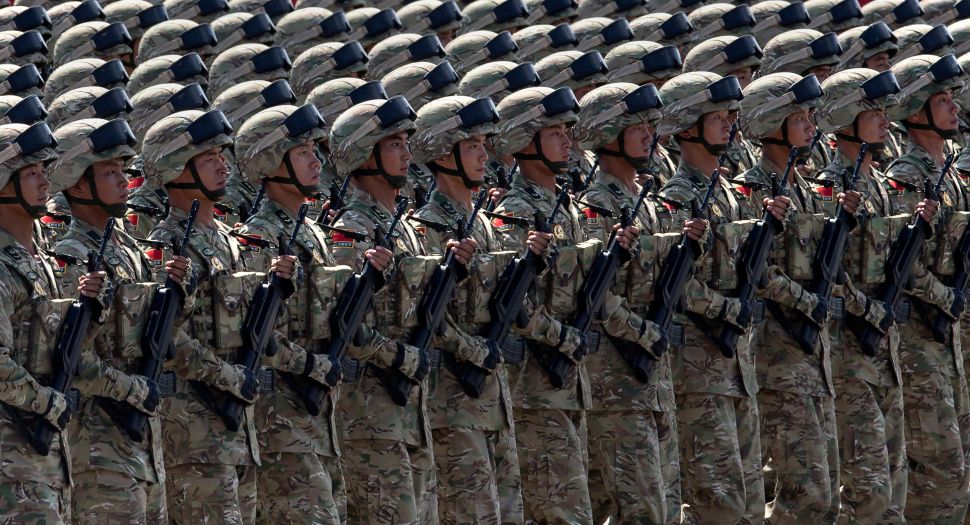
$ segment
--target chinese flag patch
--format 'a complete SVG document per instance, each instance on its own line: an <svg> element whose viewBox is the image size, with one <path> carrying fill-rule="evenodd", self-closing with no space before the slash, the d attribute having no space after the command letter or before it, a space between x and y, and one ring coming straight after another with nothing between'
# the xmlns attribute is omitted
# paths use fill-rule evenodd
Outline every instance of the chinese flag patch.
<svg viewBox="0 0 970 525"><path fill-rule="evenodd" d="M240 235L236 238L238 238L243 249L257 253L260 251L261 246L259 241L262 239L261 235L255 234L248 234L246 235Z"/></svg>
<svg viewBox="0 0 970 525"><path fill-rule="evenodd" d="M331 241L334 247L353 247L355 242L351 236L339 231L333 231L331 237Z"/></svg>
<svg viewBox="0 0 970 525"><path fill-rule="evenodd" d="M492 220L492 224L497 230L502 231L506 231L511 229L514 225L511 223L506 223L502 217L494 217ZM513 216L511 213L507 215L511 217Z"/></svg>
<svg viewBox="0 0 970 525"><path fill-rule="evenodd" d="M127 219L130 224L134 227L138 226L139 219L139 215L136 213L132 213L127 215Z"/></svg>
<svg viewBox="0 0 970 525"><path fill-rule="evenodd" d="M599 214L594 210L590 208L583 208L583 212L587 220L587 223L592 224L596 224L598 221Z"/></svg>
<svg viewBox="0 0 970 525"><path fill-rule="evenodd" d="M906 189L904 184L892 179L887 179L890 185L899 195L903 195Z"/></svg>
<svg viewBox="0 0 970 525"><path fill-rule="evenodd" d="M56 267L52 268L54 275L59 278L63 276L65 272L67 264L66 262L59 258L55 258Z"/></svg>
<svg viewBox="0 0 970 525"><path fill-rule="evenodd" d="M736 188L737 191L742 194L747 198L750 198L752 193L752 188L749 187L744 185L737 185Z"/></svg>
<svg viewBox="0 0 970 525"><path fill-rule="evenodd" d="M135 177L130 180L127 187L130 191L138 188L142 186L145 182L145 178L141 176Z"/></svg>
<svg viewBox="0 0 970 525"><path fill-rule="evenodd" d="M819 198L824 201L831 201L833 196L834 190L833 186L817 186L815 190Z"/></svg>
<svg viewBox="0 0 970 525"><path fill-rule="evenodd" d="M145 254L150 264L154 266L157 266L161 264L163 256L163 250L160 248L151 248L146 251Z"/></svg>
<svg viewBox="0 0 970 525"><path fill-rule="evenodd" d="M46 228L53 229L63 229L64 225L64 221L49 215L45 215L40 218L40 220Z"/></svg>

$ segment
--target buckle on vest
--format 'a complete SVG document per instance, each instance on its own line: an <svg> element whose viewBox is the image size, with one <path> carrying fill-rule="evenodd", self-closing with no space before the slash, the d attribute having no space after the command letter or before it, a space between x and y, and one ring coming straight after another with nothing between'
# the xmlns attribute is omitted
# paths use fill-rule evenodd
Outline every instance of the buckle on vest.
<svg viewBox="0 0 970 525"><path fill-rule="evenodd" d="M679 323L671 323L667 331L667 341L670 346L682 346L686 345L686 333L683 324Z"/></svg>
<svg viewBox="0 0 970 525"><path fill-rule="evenodd" d="M442 367L443 357L443 350L439 348L431 348L428 353L429 362L431 370L438 370Z"/></svg>

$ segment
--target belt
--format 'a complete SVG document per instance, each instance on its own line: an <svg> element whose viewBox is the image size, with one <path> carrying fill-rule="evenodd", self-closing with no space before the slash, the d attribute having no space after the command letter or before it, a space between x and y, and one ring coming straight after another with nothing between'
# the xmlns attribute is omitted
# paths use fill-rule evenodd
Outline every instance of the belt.
<svg viewBox="0 0 970 525"><path fill-rule="evenodd" d="M174 372L170 371L163 371L160 375L157 384L159 391L159 395L164 398L174 396L176 389L176 376Z"/></svg>
<svg viewBox="0 0 970 525"><path fill-rule="evenodd" d="M275 385L276 377L273 369L269 368L261 368L258 375L260 392L275 392Z"/></svg>
<svg viewBox="0 0 970 525"><path fill-rule="evenodd" d="M524 362L525 348L525 341L521 338L516 336L508 335L502 345L502 354L504 362L511 364L518 364Z"/></svg>
<svg viewBox="0 0 970 525"><path fill-rule="evenodd" d="M354 383L359 380L363 373L363 367L359 360L346 357L341 361L341 375L343 383Z"/></svg>

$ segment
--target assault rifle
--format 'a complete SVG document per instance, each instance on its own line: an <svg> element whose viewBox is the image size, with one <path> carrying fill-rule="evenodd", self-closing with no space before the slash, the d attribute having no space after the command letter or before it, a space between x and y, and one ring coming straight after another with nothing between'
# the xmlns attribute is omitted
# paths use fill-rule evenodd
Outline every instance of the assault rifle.
<svg viewBox="0 0 970 525"><path fill-rule="evenodd" d="M330 186L330 195L327 205L323 206L319 214L316 219L317 223L323 225L329 225L329 221L328 217L331 210L340 210L346 205L345 200L352 177L348 175L338 187L335 181L331 181Z"/></svg>
<svg viewBox="0 0 970 525"><path fill-rule="evenodd" d="M966 227L954 252L956 269L953 275L949 281L949 285L956 290L965 290L970 276L970 227ZM942 312L937 312L931 324L931 328L934 338L937 342L944 343L947 341L953 322L951 318Z"/></svg>

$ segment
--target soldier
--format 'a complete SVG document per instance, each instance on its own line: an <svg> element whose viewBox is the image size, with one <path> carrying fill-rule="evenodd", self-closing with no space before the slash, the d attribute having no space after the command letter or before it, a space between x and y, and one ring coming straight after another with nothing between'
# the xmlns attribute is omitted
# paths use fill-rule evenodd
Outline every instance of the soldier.
<svg viewBox="0 0 970 525"><path fill-rule="evenodd" d="M888 70L891 66L891 61L898 51L896 39L889 27L884 22L877 22L868 26L856 27L839 34L839 42L844 51L841 57L839 69L846 69L852 67L866 67L880 72Z"/></svg>
<svg viewBox="0 0 970 525"><path fill-rule="evenodd" d="M572 317L578 306L574 295L579 292L588 263L602 247L600 241L590 240L581 211L569 201L554 219L552 245L559 256L547 258L548 270L543 272L530 298L530 323L519 331L523 339L509 337L503 352L510 376L526 523L594 523L587 479L588 464L585 411L592 405L584 358L590 346L595 346L594 336L588 336L564 322ZM504 249L518 251L535 244L529 237L533 216L549 217L557 200L555 179L566 172L571 144L567 128L577 121L575 95L567 88L525 88L505 97L496 109L507 116L500 124L499 133L489 139L496 155L515 158L521 167L508 192L496 208L493 221ZM603 332L649 348L650 335L641 319L629 311L618 298L611 297L603 313ZM560 386L554 385L543 363L561 356L571 365ZM623 246L631 247L639 230L634 227L618 232Z"/></svg>
<svg viewBox="0 0 970 525"><path fill-rule="evenodd" d="M820 183L812 196L834 216L834 196L844 192L844 178L850 174L862 143L870 144L855 188L863 196L855 216L860 223L853 231L842 267L848 275L844 288L835 290L844 300L846 312L859 319L856 326L870 326L885 335L874 357L864 355L857 338L849 332L849 316L831 321L830 330L836 400L836 416L840 441L841 510L839 520L852 523L903 522L907 475L902 396L898 352L899 336L891 307L874 298L877 284L882 278L883 267L878 265L878 256L886 257L886 245L875 246L875 240L864 243L859 238L871 230L885 231L887 224L873 225L873 219L890 216L889 199L882 175L872 165L872 158L887 141L889 124L884 109L894 104L899 88L890 70L882 73L862 68L851 68L834 74L822 84L824 94L817 115L818 126L824 133L835 133L837 146L832 163L823 169L817 178ZM865 261L861 252L867 253L872 262Z"/></svg>
<svg viewBox="0 0 970 525"><path fill-rule="evenodd" d="M392 70L406 64L421 61L438 64L445 55L445 50L435 34L423 36L411 33L407 33L392 36L378 43L371 49L365 77L368 80L380 79Z"/></svg>
<svg viewBox="0 0 970 525"><path fill-rule="evenodd" d="M416 348L405 343L408 327L404 322L413 323L411 298L404 302L384 290L375 296L374 307L366 323L375 331L354 361L345 360L344 380L347 384L337 405L338 420L343 421L343 464L348 485L348 520L355 523L433 523L437 512L435 467L432 452L430 429L425 411L428 357ZM406 184L410 155L406 139L414 129L415 114L404 97L394 97L388 100L374 100L356 104L339 116L332 125L329 142L338 177L354 177L355 188L335 221L329 242L336 262L360 269L377 228L389 225L397 191ZM417 233L405 220L398 225L395 247L396 257L420 256L426 253ZM400 372L414 384L405 407L394 403L381 384L381 378L393 371ZM404 266L385 272L386 290L404 286L400 279L415 279ZM456 257L461 264L468 264L475 246L474 241L462 241ZM457 241L447 246L459 248Z"/></svg>
<svg viewBox="0 0 970 525"><path fill-rule="evenodd" d="M250 43L237 45L216 56L211 65L207 92L213 99L219 96L225 90L239 82L250 80L262 80L271 81L288 78L291 67L290 59L285 50L279 47L269 47L262 44Z"/></svg>
<svg viewBox="0 0 970 525"><path fill-rule="evenodd" d="M258 494L257 523L302 522L338 524L347 516L345 485L338 460L339 448L332 403L337 395L328 396L324 410L316 417L307 413L300 395L301 381L312 381L332 387L327 381L331 366L329 358L316 349L325 348L310 335L320 330L311 324L321 319L311 317L312 297L320 292L315 284L349 277L349 268L335 268L324 232L311 217L302 225L293 253L286 256L291 262L298 261L304 272L304 280L294 282L298 293L287 301L287 316L280 330L287 340L279 342L280 349L261 374L262 393L255 408L262 464L257 473ZM260 111L246 120L237 134L234 149L241 176L251 185L266 184L266 196L261 208L236 231L251 252L256 267L269 264L272 252L267 246L292 234L298 210L305 199L316 194L320 171L320 162L316 155L316 143L323 135L323 120L313 106L283 105ZM390 252L380 248L370 254L376 269L383 271L390 259Z"/></svg>
<svg viewBox="0 0 970 525"><path fill-rule="evenodd" d="M75 89L88 86L98 86L109 90L116 87L126 87L129 77L120 59L115 59L108 62L97 58L83 58L69 62L53 70L43 86L43 99L49 103L62 94Z"/></svg>
<svg viewBox="0 0 970 525"><path fill-rule="evenodd" d="M475 273L456 294L448 323L456 322L460 335L451 337L442 351L450 354L430 361L428 410L435 451L438 479L438 518L443 524L500 523L522 523L523 509L518 459L512 422L512 407L507 375L503 366L496 366L500 351L494 344L476 336L485 330L490 290L481 284L490 275L503 270L511 252L491 254L502 250L487 216L479 212L470 235L485 254L476 257ZM495 133L498 116L490 99L450 95L431 102L418 111L413 145L416 162L427 165L437 179L437 185L428 202L411 217L416 228L425 238L429 253L442 254L447 238L461 227L472 208L472 191L483 185L487 155L484 148L486 137ZM483 392L477 398L466 394L457 378L462 360L488 371Z"/></svg>
<svg viewBox="0 0 970 525"><path fill-rule="evenodd" d="M895 307L910 314L908 320L897 314L897 323L906 327L900 330L899 353L903 379L903 402L906 424L906 451L909 473L905 512L907 521L913 523L933 522L962 523L970 498L967 461L970 450L970 402L963 368L959 324L939 342L930 327L937 315L946 315L955 323L967 303L963 290L945 286L937 249L928 244L914 268L915 287ZM919 55L892 66L892 72L904 88L899 97L899 104L887 110L887 118L903 124L907 133L902 155L886 167L890 208L893 215L913 213L922 200L934 197L924 194L926 181L937 181L946 155L947 140L957 137L959 124L958 107L951 93L964 85L965 77L953 54L940 58L930 55ZM969 210L960 179L948 173L944 177L937 222L931 224L938 233L933 244L940 247L947 238L961 235L950 222L955 212Z"/></svg>
<svg viewBox="0 0 970 525"><path fill-rule="evenodd" d="M747 333L753 319L753 309L726 295L732 287L724 278L724 271L715 269L710 257L699 261L696 290L686 291L689 326L686 331L686 345L674 356L673 365L681 454L684 521L689 523L758 522L764 517L764 494L756 396L758 387ZM684 73L668 81L659 92L664 104L657 133L674 136L681 149L680 164L676 173L660 191L659 196L671 212L675 222L683 222L697 213L715 171L724 172L718 158L727 152L733 112L738 110L742 95L738 79L707 72ZM734 235L739 221L744 219L743 195L720 176L711 201L710 215L718 237ZM711 336L727 325L735 326L742 334L731 356L724 355ZM718 260L733 256L714 252L713 259ZM723 241L714 243L714 249L719 251Z"/></svg>
<svg viewBox="0 0 970 525"><path fill-rule="evenodd" d="M187 331L191 337L210 349L221 361L229 363L242 342L240 334L242 319L238 301L262 279L263 273L232 274L245 268L238 244L213 217L212 206L224 196L227 171L221 150L232 143L230 126L221 112L190 110L164 117L146 132L142 150L144 174L149 184L167 189L170 201L169 215L148 235L161 246L151 251L150 258L157 261L174 242L188 242L189 257L198 263L198 284L196 305L187 314ZM167 498L171 522L179 524L213 520L231 524L253 523L256 501L255 469L259 458L251 407L247 409L238 430L231 429L214 412L213 405L217 395L230 396L248 404L254 403L258 385L255 375L247 368L237 365L225 367L235 373L229 385L192 383L179 379L175 381L175 395L162 403ZM180 238L192 199L201 201L193 236L186 240ZM156 281L163 277L156 270Z"/></svg>
<svg viewBox="0 0 970 525"><path fill-rule="evenodd" d="M769 314L753 335L752 350L757 357L758 402L761 415L762 443L768 498L765 520L770 523L836 523L839 503L839 462L830 348L826 323L828 302L804 289L812 276L811 257L799 243L786 240L773 250L766 266L766 280L756 286ZM744 98L741 102L741 126L747 138L760 142L762 154L754 168L742 174L740 190L748 196L749 216L760 215L763 201L774 198L773 187L786 184L785 192L777 198L786 200L792 213L785 219L785 236L797 239L814 215L824 211L812 197L813 190L807 181L812 172L793 169L785 182L781 182L791 148L796 147L805 155L815 133L813 114L822 92L815 76L802 77L792 73L773 73L757 79L744 89ZM803 323L813 323L821 328L820 345L814 353L806 354L792 337Z"/></svg>
<svg viewBox="0 0 970 525"><path fill-rule="evenodd" d="M59 524L69 522L71 480L69 450L64 432L73 412L65 395L46 385L52 372L57 331L67 303L62 301L56 285L51 261L39 254L32 240L34 219L44 213L49 185L43 170L43 164L56 158L54 137L45 124L37 123L30 127L23 124L0 125L0 183L0 225L0 284L3 314L0 319L0 344L3 348L3 398L4 410L0 411L0 431L7 459L0 471L0 516L5 521L35 524ZM56 430L47 455L39 454L24 435L26 429L47 422ZM77 289L85 296L99 298L104 272L87 273Z"/></svg>
<svg viewBox="0 0 970 525"><path fill-rule="evenodd" d="M623 352L650 352L661 334L659 327L648 321L643 323L644 349L601 334L597 351L591 351L587 361L594 407L587 412L590 463L589 481L594 523L603 523L607 517L620 523L679 523L681 516L679 456L674 398L669 354L650 354L658 363L647 381L638 380L625 360ZM611 83L593 90L580 103L579 120L572 131L581 149L598 153L599 166L592 184L579 198L591 236L607 243L624 210L631 211L642 188L635 181L637 170L645 168L652 160L648 157L661 102L654 86L640 88L630 83ZM632 223L645 234L662 233L669 228L670 213L651 196L642 206ZM625 279L619 278L613 288L619 295L642 306L644 300L628 294ZM636 103L624 103L627 96Z"/></svg>
<svg viewBox="0 0 970 525"><path fill-rule="evenodd" d="M87 22L70 28L57 41L57 45L52 49L51 62L54 67L58 67L75 59L93 56L104 60L121 59L129 71L134 68L132 39L123 23Z"/></svg>
<svg viewBox="0 0 970 525"><path fill-rule="evenodd" d="M154 58L170 54L185 55L196 51L206 64L211 64L218 41L210 24L199 24L191 20L171 19L154 25L145 31L136 51L138 60L137 64L140 65Z"/></svg>

